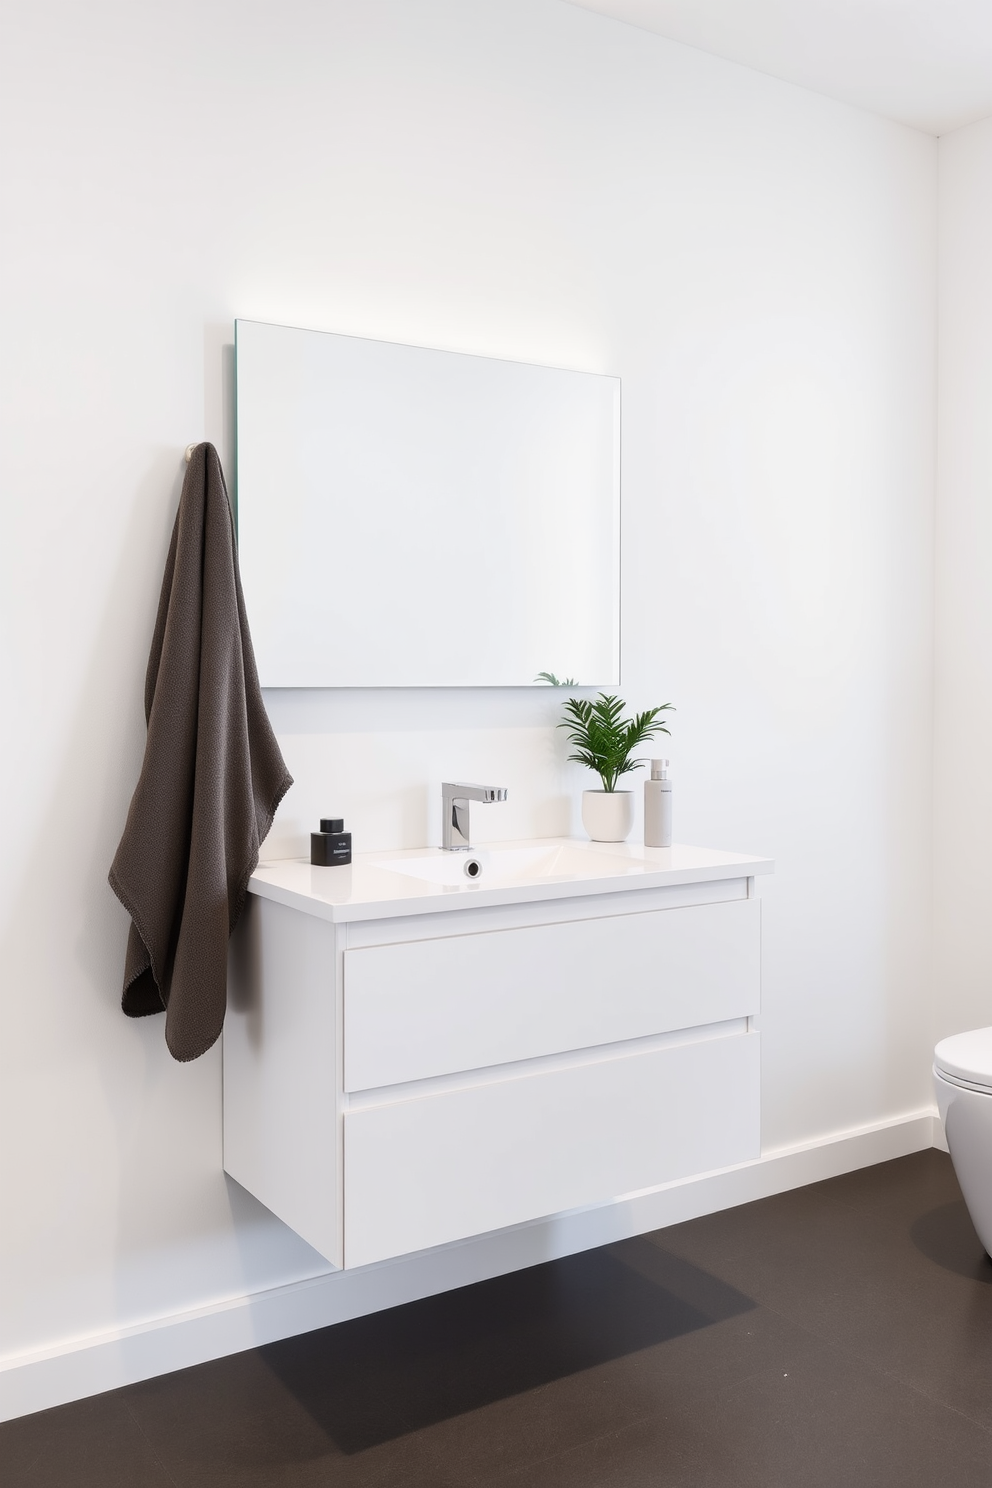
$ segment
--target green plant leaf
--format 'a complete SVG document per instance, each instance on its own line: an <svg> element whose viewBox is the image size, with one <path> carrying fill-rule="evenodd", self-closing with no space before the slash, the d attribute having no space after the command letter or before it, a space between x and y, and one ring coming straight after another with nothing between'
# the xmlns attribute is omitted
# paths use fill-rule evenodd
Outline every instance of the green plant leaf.
<svg viewBox="0 0 992 1488"><path fill-rule="evenodd" d="M567 758L592 770L600 776L605 791L614 792L619 777L637 768L641 761L633 758L633 750L659 733L670 734L668 727L658 715L674 708L667 704L636 714L630 719L622 718L626 704L616 696L602 693L594 700L569 698L564 705L564 717L559 726L567 730L566 736L574 751Z"/></svg>

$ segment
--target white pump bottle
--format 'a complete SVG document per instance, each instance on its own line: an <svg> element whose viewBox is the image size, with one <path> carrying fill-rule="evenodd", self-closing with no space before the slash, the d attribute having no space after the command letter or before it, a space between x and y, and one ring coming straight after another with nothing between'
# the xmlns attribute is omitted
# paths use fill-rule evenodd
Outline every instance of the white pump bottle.
<svg viewBox="0 0 992 1488"><path fill-rule="evenodd" d="M672 843L672 782L668 775L669 759L651 760L651 776L644 784L644 842L647 847L669 847Z"/></svg>

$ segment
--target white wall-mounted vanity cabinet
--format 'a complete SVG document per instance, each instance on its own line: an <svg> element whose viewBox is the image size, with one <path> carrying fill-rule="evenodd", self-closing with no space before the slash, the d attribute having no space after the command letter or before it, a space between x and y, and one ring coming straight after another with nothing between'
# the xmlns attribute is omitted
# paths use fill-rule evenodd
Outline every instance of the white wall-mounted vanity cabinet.
<svg viewBox="0 0 992 1488"><path fill-rule="evenodd" d="M502 873L499 849L478 883L441 884L397 870L416 854L368 855L346 869L283 861L259 867L232 947L230 1003L224 1036L224 1168L336 1266L354 1268L567 1211L616 1202L632 1194L759 1156L759 1071L760 907L753 883L769 861L685 847L660 850L549 843L567 874L546 854L539 873Z"/></svg>

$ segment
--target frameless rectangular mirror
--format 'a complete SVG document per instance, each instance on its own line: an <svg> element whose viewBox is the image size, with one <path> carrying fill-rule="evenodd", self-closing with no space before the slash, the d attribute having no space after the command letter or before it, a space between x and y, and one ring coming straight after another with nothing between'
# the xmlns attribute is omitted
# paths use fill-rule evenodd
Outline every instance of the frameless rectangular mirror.
<svg viewBox="0 0 992 1488"><path fill-rule="evenodd" d="M620 382L615 378L240 320L236 325L237 427L237 503L241 573L261 682L268 687L520 686L547 671L585 686L619 682Z"/></svg>

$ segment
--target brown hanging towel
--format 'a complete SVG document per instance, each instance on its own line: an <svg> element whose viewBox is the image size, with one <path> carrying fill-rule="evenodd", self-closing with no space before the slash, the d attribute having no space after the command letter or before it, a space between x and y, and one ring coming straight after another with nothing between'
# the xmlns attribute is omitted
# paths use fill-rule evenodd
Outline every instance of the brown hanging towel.
<svg viewBox="0 0 992 1488"><path fill-rule="evenodd" d="M262 702L239 576L232 515L220 460L212 444L200 443L190 456L168 556L145 682L146 745L143 765L108 881L132 919L126 958L122 1008L131 1018L166 1011L165 1037L169 1050L180 1062L194 1059L210 1048L221 1032L225 1012L228 939L241 913L249 879L279 802L292 783Z"/></svg>

